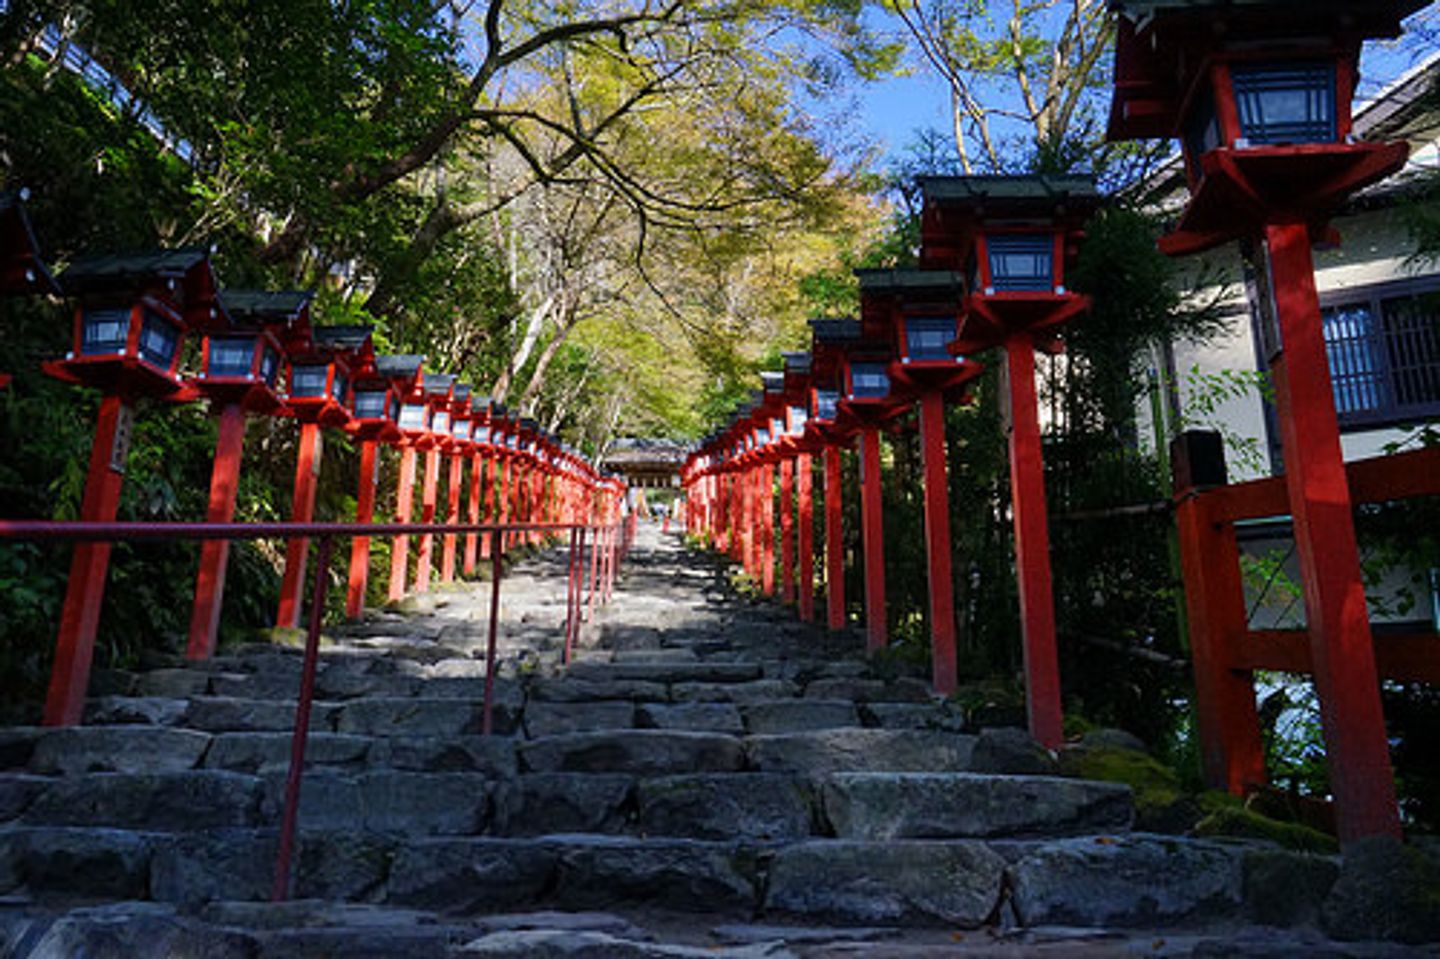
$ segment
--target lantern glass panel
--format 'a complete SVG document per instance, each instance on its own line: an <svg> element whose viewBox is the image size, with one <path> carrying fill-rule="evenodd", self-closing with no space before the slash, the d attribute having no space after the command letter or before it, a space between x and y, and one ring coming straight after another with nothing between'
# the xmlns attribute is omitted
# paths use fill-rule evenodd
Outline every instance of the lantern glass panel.
<svg viewBox="0 0 1440 959"><path fill-rule="evenodd" d="M438 433L448 435L450 431L450 415L448 411L440 411L435 413L432 422L432 431Z"/></svg>
<svg viewBox="0 0 1440 959"><path fill-rule="evenodd" d="M784 419L780 417L771 418L771 423L769 432L772 437L779 437L785 435L786 432Z"/></svg>
<svg viewBox="0 0 1440 959"><path fill-rule="evenodd" d="M330 391L331 399L344 406L348 383L347 379L343 373L337 368L334 373Z"/></svg>
<svg viewBox="0 0 1440 959"><path fill-rule="evenodd" d="M882 398L889 394L890 383L885 363L864 362L862 363L852 363L850 368L851 380L851 396L858 398Z"/></svg>
<svg viewBox="0 0 1440 959"><path fill-rule="evenodd" d="M992 288L997 291L1049 291L1052 287L1053 238L1048 234L1009 234L988 236L986 240L991 272Z"/></svg>
<svg viewBox="0 0 1440 959"><path fill-rule="evenodd" d="M764 427L756 427L754 434L754 441L756 446L764 445L770 441L770 430Z"/></svg>
<svg viewBox="0 0 1440 959"><path fill-rule="evenodd" d="M358 419L381 419L385 417L388 393L382 389L356 389L354 396L354 416Z"/></svg>
<svg viewBox="0 0 1440 959"><path fill-rule="evenodd" d="M168 370L172 365L178 349L180 334L179 328L158 313L146 310L144 315L139 345L140 358L158 367Z"/></svg>
<svg viewBox="0 0 1440 959"><path fill-rule="evenodd" d="M208 377L246 377L250 375L254 355L255 341L253 337L213 337L209 339L208 352L208 360L206 373Z"/></svg>
<svg viewBox="0 0 1440 959"><path fill-rule="evenodd" d="M280 355L273 347L266 345L261 360L260 375L262 380L269 386L273 388L276 384L280 368Z"/></svg>
<svg viewBox="0 0 1440 959"><path fill-rule="evenodd" d="M472 421L468 419L458 419L453 421L451 433L453 438L459 440L468 440L470 436L470 429Z"/></svg>
<svg viewBox="0 0 1440 959"><path fill-rule="evenodd" d="M818 421L832 421L836 418L839 395L838 391L832 390L817 390L815 394L815 415Z"/></svg>
<svg viewBox="0 0 1440 959"><path fill-rule="evenodd" d="M474 430L473 437L476 443L490 444L490 431L488 427L483 425L477 425Z"/></svg>
<svg viewBox="0 0 1440 959"><path fill-rule="evenodd" d="M129 308L94 308L83 311L81 353L88 356L125 353L132 312Z"/></svg>
<svg viewBox="0 0 1440 959"><path fill-rule="evenodd" d="M505 447L512 450L516 449L518 440L517 435L510 433L505 435Z"/></svg>
<svg viewBox="0 0 1440 959"><path fill-rule="evenodd" d="M412 404L407 403L402 406L398 425L403 429L424 430L428 428L430 410L424 403Z"/></svg>
<svg viewBox="0 0 1440 959"><path fill-rule="evenodd" d="M1336 140L1335 77L1333 64L1238 64L1232 67L1231 77L1242 136L1251 143L1327 142Z"/></svg>
<svg viewBox="0 0 1440 959"><path fill-rule="evenodd" d="M797 436L803 433L807 417L807 412L803 406L795 405L789 405L788 410L789 422L790 426L789 430L789 434L793 436Z"/></svg>
<svg viewBox="0 0 1440 959"><path fill-rule="evenodd" d="M956 322L952 317L911 317L905 319L906 351L909 359L919 361L950 360L946 345L955 338Z"/></svg>
<svg viewBox="0 0 1440 959"><path fill-rule="evenodd" d="M292 365L290 375L290 396L296 398L324 398L330 368L325 364L309 364L307 365Z"/></svg>

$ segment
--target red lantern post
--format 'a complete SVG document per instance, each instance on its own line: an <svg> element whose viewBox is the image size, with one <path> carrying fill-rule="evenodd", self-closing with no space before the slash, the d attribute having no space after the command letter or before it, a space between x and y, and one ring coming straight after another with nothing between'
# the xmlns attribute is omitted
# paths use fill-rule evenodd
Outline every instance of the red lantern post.
<svg viewBox="0 0 1440 959"><path fill-rule="evenodd" d="M202 371L188 381L187 396L206 398L219 423L206 517L208 523L232 523L237 499L247 413L269 414L281 409L282 403L278 390L285 360L280 337L290 339L297 327L309 324L308 308L311 294L303 292L228 291L223 295L224 311L209 325L202 347ZM185 656L192 660L207 660L214 652L224 592L230 545L229 540L208 540L200 543L200 558Z"/></svg>
<svg viewBox="0 0 1440 959"><path fill-rule="evenodd" d="M379 448L381 443L401 444L405 435L399 427L401 399L415 390L422 363L421 356L377 356L363 361L355 372L353 418L347 429L360 443L360 459L357 492L356 523L373 523L380 463ZM353 620L362 615L368 582L370 562L370 537L357 536L352 539L346 598L346 617Z"/></svg>
<svg viewBox="0 0 1440 959"><path fill-rule="evenodd" d="M449 469L447 495L447 524L459 525L464 467L472 452L471 435L474 423L469 384L457 383L453 391L451 414L450 437L446 444L449 457ZM458 534L448 532L443 538L440 582L448 583L454 581L458 546Z"/></svg>
<svg viewBox="0 0 1440 959"><path fill-rule="evenodd" d="M450 374L429 374L424 381L425 400L431 409L431 438L425 449L425 469L423 474L420 523L433 525L438 509L438 494L442 448L449 443L451 410L455 378ZM427 532L420 534L417 552L415 589L418 594L428 592L433 569L434 534Z"/></svg>
<svg viewBox="0 0 1440 959"><path fill-rule="evenodd" d="M285 412L302 424L292 498L292 522L305 523L312 522L323 451L323 427L342 428L350 422L350 369L359 353L370 350L370 328L365 326L310 327L308 322L303 329L297 327L286 345L290 363ZM276 625L285 628L298 628L304 590L309 540L303 537L288 540Z"/></svg>
<svg viewBox="0 0 1440 959"><path fill-rule="evenodd" d="M87 257L76 261L61 277L65 291L79 300L74 316L72 350L64 360L43 364L46 373L69 382L98 388L103 393L79 518L92 522L111 522L116 515L133 425L134 402L143 397L171 398L182 390L178 369L182 339L188 327L215 321L220 312L207 250L188 249L116 256ZM57 638L56 652L44 714L45 725L74 725L81 719L108 568L110 543L83 543L75 546Z"/></svg>
<svg viewBox="0 0 1440 959"><path fill-rule="evenodd" d="M1115 77L1109 132L1111 139L1177 137L1183 141L1191 198L1174 231L1160 242L1163 251L1176 255L1200 251L1240 237L1256 239L1268 266L1267 335L1290 505L1301 572L1310 647L1342 843L1375 834L1398 835L1400 828L1373 646L1311 257L1311 243L1320 236L1335 240L1327 221L1348 196L1401 168L1409 152L1406 143L1351 142L1351 108L1363 40L1399 35L1401 18L1425 5L1422 0L1295 4L1274 0L1236 5L1119 1ZM1248 750L1206 743L1207 777L1217 785L1235 780L1228 766L1246 763Z"/></svg>

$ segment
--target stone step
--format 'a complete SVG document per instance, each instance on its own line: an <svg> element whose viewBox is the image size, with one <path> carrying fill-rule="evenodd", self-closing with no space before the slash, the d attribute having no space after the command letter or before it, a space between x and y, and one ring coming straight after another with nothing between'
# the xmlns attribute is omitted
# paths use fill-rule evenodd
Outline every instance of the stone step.
<svg viewBox="0 0 1440 959"><path fill-rule="evenodd" d="M837 773L827 778L822 791L825 817L838 838L863 840L1048 836L1089 833L1107 830L1128 831L1135 811L1129 786L1044 776L1009 776L966 773Z"/></svg>
<svg viewBox="0 0 1440 959"><path fill-rule="evenodd" d="M296 859L297 896L382 903L388 906L468 915L520 908L600 909L631 907L869 926L896 923L969 929L992 923L1117 927L1243 920L1271 891L1246 883L1248 863L1276 851L1243 844L1147 835L1099 835L1032 843L994 843L981 840L804 840L790 843L560 834L526 838L459 837L405 838L341 828L301 832ZM268 899L277 838L274 829L215 829L189 835L93 828L25 826L0 830L0 896L23 888L36 901L81 895L195 904L224 899ZM1309 862L1335 870L1328 860L1288 853L1302 869Z"/></svg>
<svg viewBox="0 0 1440 959"><path fill-rule="evenodd" d="M533 772L616 772L648 775L699 771L722 772L744 770L746 762L745 750L738 738L719 734L669 730L637 729L565 734L545 737L522 743L518 747L522 770Z"/></svg>
<svg viewBox="0 0 1440 959"><path fill-rule="evenodd" d="M759 664L751 662L711 662L678 660L657 662L613 661L609 663L589 662L572 664L566 671L567 677L598 682L608 682L618 680L632 680L665 684L686 683L744 683L762 678L762 669Z"/></svg>
<svg viewBox="0 0 1440 959"><path fill-rule="evenodd" d="M796 773L815 779L841 772L969 772L977 737L945 731L838 728L797 733L749 736L744 741L746 757L751 768L762 771Z"/></svg>

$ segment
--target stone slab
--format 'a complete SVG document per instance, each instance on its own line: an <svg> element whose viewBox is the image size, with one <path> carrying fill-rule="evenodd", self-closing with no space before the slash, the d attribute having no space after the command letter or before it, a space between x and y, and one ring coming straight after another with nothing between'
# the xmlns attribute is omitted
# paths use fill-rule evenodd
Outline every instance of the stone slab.
<svg viewBox="0 0 1440 959"><path fill-rule="evenodd" d="M797 687L791 681L778 679L757 679L749 682L733 683L686 682L673 684L670 689L672 699L677 702L724 702L745 703L789 697L797 694Z"/></svg>
<svg viewBox="0 0 1440 959"><path fill-rule="evenodd" d="M762 678L762 667L756 662L709 662L697 661L648 662L618 661L607 663L590 662L572 664L567 671L568 678L602 682L629 680L668 684L690 682L715 683L742 683Z"/></svg>
<svg viewBox="0 0 1440 959"><path fill-rule="evenodd" d="M290 763L293 738L289 732L229 732L216 734L204 761L205 768L222 769L253 774L263 774L287 770ZM372 739L364 736L312 731L306 738L305 757L307 767L335 767L357 769L364 767Z"/></svg>
<svg viewBox="0 0 1440 959"><path fill-rule="evenodd" d="M635 724L636 706L627 700L606 700L589 702L558 702L532 701L524 709L523 724L526 735L532 738L578 732L587 732L606 729L619 729L632 728Z"/></svg>
<svg viewBox="0 0 1440 959"><path fill-rule="evenodd" d="M636 726L646 728L711 732L738 736L744 733L744 726L740 711L733 702L683 702L671 704L645 703L637 705Z"/></svg>
<svg viewBox="0 0 1440 959"><path fill-rule="evenodd" d="M745 705L742 710L746 732L752 735L783 734L841 727L859 727L861 723L854 703L848 700L823 700L807 698L803 699L783 699L755 702Z"/></svg>
<svg viewBox="0 0 1440 959"><path fill-rule="evenodd" d="M551 883L559 860L559 848L541 839L479 839L438 839L407 842L396 851L384 892L385 902L406 906L463 914L492 911L533 904Z"/></svg>
<svg viewBox="0 0 1440 959"><path fill-rule="evenodd" d="M1013 904L1022 924L1064 924L1082 926L1136 926L1183 920L1221 919L1238 913L1242 902L1244 846L1144 833L1125 836L1094 836L1060 840L1040 845L1009 868Z"/></svg>
<svg viewBox="0 0 1440 959"><path fill-rule="evenodd" d="M172 698L152 696L107 696L88 701L85 707L83 725L113 725L136 724L171 726L180 723L187 713L189 702L186 698Z"/></svg>
<svg viewBox="0 0 1440 959"><path fill-rule="evenodd" d="M581 702L601 700L656 701L665 702L669 697L669 691L664 684L636 680L594 681L563 677L551 677L535 680L529 687L530 695L533 700L552 702Z"/></svg>
<svg viewBox="0 0 1440 959"><path fill-rule="evenodd" d="M635 777L624 774L555 772L525 774L497 788L495 832L500 835L517 836L533 836L551 833L605 833L622 831L626 826Z"/></svg>
<svg viewBox="0 0 1440 959"><path fill-rule="evenodd" d="M1054 777L985 775L965 773L841 773L830 776L822 789L825 814L836 835L846 839L957 838L1016 837L1034 835L1067 835L1129 829L1134 814L1129 786Z"/></svg>
<svg viewBox="0 0 1440 959"><path fill-rule="evenodd" d="M551 838L559 850L559 875L554 897L562 908L604 908L623 903L642 904L650 908L708 912L753 910L756 894L754 878L745 867L744 851L732 843L712 843L681 839L649 839L578 835Z"/></svg>
<svg viewBox="0 0 1440 959"><path fill-rule="evenodd" d="M800 733L746 737L745 748L751 766L762 771L793 772L816 778L839 772L956 772L968 770L975 737L941 731L840 728Z"/></svg>
<svg viewBox="0 0 1440 959"><path fill-rule="evenodd" d="M200 731L151 726L114 726L110 727L69 727L50 729L38 737L29 765L31 770L41 774L74 775L102 771L131 773L184 771L196 767L210 744L211 736Z"/></svg>
<svg viewBox="0 0 1440 959"><path fill-rule="evenodd" d="M741 839L766 840L790 840L808 837L812 832L812 794L796 776L769 773L676 775L642 779L637 786L638 826L642 834L650 836L676 836L708 840Z"/></svg>
<svg viewBox="0 0 1440 959"><path fill-rule="evenodd" d="M994 916L1000 899L1005 862L998 854L979 841L898 841L875 843L840 840L814 840L782 848L771 865L765 910L863 924L898 922L979 928Z"/></svg>
<svg viewBox="0 0 1440 959"><path fill-rule="evenodd" d="M25 815L25 822L38 825L111 827L162 832L257 825L264 785L256 777L219 770L195 770L169 773L96 773L73 776L51 781L51 785L33 801Z"/></svg>
<svg viewBox="0 0 1440 959"><path fill-rule="evenodd" d="M619 772L647 775L695 771L736 771L745 767L745 754L739 739L724 735L694 732L645 729L571 734L543 738L519 745L521 767L530 772Z"/></svg>
<svg viewBox="0 0 1440 959"><path fill-rule="evenodd" d="M508 736L465 735L450 737L423 737L393 736L372 740L367 759L371 767L421 772L473 772L500 779L514 777L518 767L514 739Z"/></svg>

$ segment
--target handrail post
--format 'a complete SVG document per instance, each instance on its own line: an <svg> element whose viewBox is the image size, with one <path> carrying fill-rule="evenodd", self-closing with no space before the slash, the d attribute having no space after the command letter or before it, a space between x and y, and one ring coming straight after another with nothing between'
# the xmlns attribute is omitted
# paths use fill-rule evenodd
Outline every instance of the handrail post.
<svg viewBox="0 0 1440 959"><path fill-rule="evenodd" d="M326 585L332 542L331 536L322 536L319 540L303 664L291 748L291 755L285 790L285 797L271 900L277 903L288 899L290 892L290 869L294 838L298 818L300 793L318 660L318 650L325 603Z"/></svg>
<svg viewBox="0 0 1440 959"><path fill-rule="evenodd" d="M499 528L492 532L492 588L487 646L486 668L482 720L482 734L489 737L493 728L493 692L497 666L497 639L500 593L504 553L502 532Z"/></svg>

